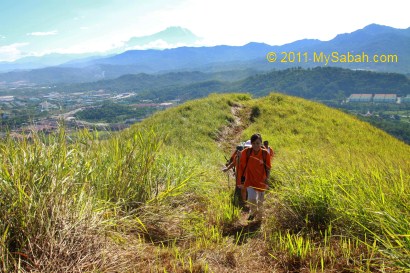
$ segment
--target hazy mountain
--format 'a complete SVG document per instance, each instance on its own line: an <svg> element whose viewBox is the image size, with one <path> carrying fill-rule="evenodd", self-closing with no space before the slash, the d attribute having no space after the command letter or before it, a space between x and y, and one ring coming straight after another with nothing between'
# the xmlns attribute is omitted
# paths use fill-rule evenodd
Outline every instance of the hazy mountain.
<svg viewBox="0 0 410 273"><path fill-rule="evenodd" d="M76 54L63 54L54 53L41 56L30 56L19 59L13 62L0 62L0 72L6 72L16 70L29 70L61 65L67 63L77 63L80 59L82 64L85 61L89 61L103 57L94 53Z"/></svg>
<svg viewBox="0 0 410 273"><path fill-rule="evenodd" d="M113 65L143 65L154 71L161 71L182 69L187 70L192 69L206 71L216 71L237 68L266 70L275 69L283 69L296 66L307 67L326 66L326 65L357 69L405 73L410 73L410 28L404 29L397 29L390 27L373 24L351 33L341 34L329 41L323 41L311 39L304 39L280 46L272 46L260 43L250 43L243 46L186 47L162 50L131 50L111 57L98 59L88 63L92 65L108 64ZM364 59L360 62L351 62L342 58L348 54L354 55L359 54L368 56L368 60ZM396 57L392 62L373 62L372 58L375 54ZM335 54L339 57L336 61L326 64L324 59L317 58L322 55ZM277 61L269 63L266 59L266 54L271 51L277 54Z"/></svg>
<svg viewBox="0 0 410 273"><path fill-rule="evenodd" d="M179 27L173 26L175 27L170 27L160 32L151 35L139 37L134 37L127 41L124 47L126 49L136 48L137 49L146 49L172 47L193 45L201 39L198 37L189 30L185 28Z"/></svg>
<svg viewBox="0 0 410 273"><path fill-rule="evenodd" d="M243 46L230 46L224 45L209 47L182 47L160 50L129 50L122 53L101 58L90 58L67 63L59 68L59 74L46 74L46 70L52 73L53 69L43 70L41 74L37 70L21 72L10 72L6 74L0 74L0 81L9 82L19 80L35 83L59 83L71 80L75 82L94 81L101 79L113 79L125 74L150 73L163 73L173 71L191 71L214 72L233 70L250 70L268 71L274 69L280 70L292 67L299 67L308 68L320 66L333 66L346 68L410 74L410 28L404 29L397 29L390 27L373 24L362 29L349 33L341 34L329 41L306 39L279 46L272 46L261 43L249 43ZM153 35L131 39L128 45L142 44L161 39L170 43L177 41L194 41L195 37L190 31L177 27L173 27ZM394 57L391 62L373 62L371 57L376 54ZM351 62L345 57L349 54L355 56L368 56L368 60L363 59L359 62ZM266 56L268 52L275 52L277 57L276 62L268 62ZM336 61L325 62L325 56L329 57L332 53L340 57ZM65 68L72 76L79 73L80 77L67 77L63 72Z"/></svg>
<svg viewBox="0 0 410 273"><path fill-rule="evenodd" d="M407 65L406 71L400 71L405 73L409 73L408 65L410 65L410 27L406 29L396 29L391 27L372 24L364 28L348 34L340 34L330 41L318 45L317 49L326 52L338 51L340 53L346 53L349 51L354 54L359 54L363 52L370 56L371 54L398 55L398 63L393 63L391 69L392 70L397 69L397 73L400 66ZM376 70L385 70L382 63L368 63L369 66ZM314 50L314 48L309 48L309 50ZM364 63L363 68L366 68Z"/></svg>
<svg viewBox="0 0 410 273"><path fill-rule="evenodd" d="M237 61L245 61L257 58L263 53L264 54L273 47L266 44L250 43L243 46L228 46L224 45L211 47L181 47L172 49L156 50L131 50L111 57L94 60L88 63L91 65L99 65L103 64L116 65L144 65L157 71L161 71L179 69L186 69L195 68L214 63L223 63Z"/></svg>
<svg viewBox="0 0 410 273"><path fill-rule="evenodd" d="M54 53L41 56L30 56L19 59L13 62L0 62L0 72L6 72L16 70L25 70L42 68L50 66L56 66L61 65L66 66L75 65L77 66L97 58L101 58L113 53L116 52L116 54L132 49L159 49L193 45L201 39L188 29L174 26L154 34L140 37L134 37L127 41L123 47L115 49L111 52L103 55L94 53L74 54L64 54Z"/></svg>

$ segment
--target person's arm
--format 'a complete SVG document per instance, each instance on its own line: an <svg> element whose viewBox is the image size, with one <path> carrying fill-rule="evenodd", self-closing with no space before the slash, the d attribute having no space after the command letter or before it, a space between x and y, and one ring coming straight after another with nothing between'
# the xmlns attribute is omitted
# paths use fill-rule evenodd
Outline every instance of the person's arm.
<svg viewBox="0 0 410 273"><path fill-rule="evenodd" d="M228 171L228 170L233 168L235 164L235 160L234 162L235 156L235 151L234 151L229 160L226 164L225 167L221 170L224 172Z"/></svg>
<svg viewBox="0 0 410 273"><path fill-rule="evenodd" d="M235 166L235 162L231 162L228 166L224 167L222 171L225 172L231 169Z"/></svg>

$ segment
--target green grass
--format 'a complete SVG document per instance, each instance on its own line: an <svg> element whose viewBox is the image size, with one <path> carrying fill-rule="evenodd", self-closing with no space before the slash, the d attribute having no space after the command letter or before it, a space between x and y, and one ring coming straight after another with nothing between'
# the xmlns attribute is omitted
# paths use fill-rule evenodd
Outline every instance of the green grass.
<svg viewBox="0 0 410 273"><path fill-rule="evenodd" d="M275 192L277 205L275 213L277 225L293 232L315 233L323 231L331 224L337 235L363 240L368 236L377 241L377 245L387 248L378 252L384 256L393 264L409 269L409 251L408 236L410 229L408 217L410 170L410 147L367 124L334 110L296 98L285 97L278 95L271 95L269 104L263 104L260 120L249 127L245 133L249 135L255 131L261 132L277 151L277 157L273 165L273 180L276 185ZM266 128L260 124L270 124ZM258 100L254 104L261 104Z"/></svg>
<svg viewBox="0 0 410 273"><path fill-rule="evenodd" d="M122 132L101 136L98 132L80 131L68 136L63 127L54 135L33 135L31 139L18 141L8 137L0 142L0 239L0 271L43 272L111 272L116 270L127 272L245 272L258 271L299 272L404 272L410 270L410 228L409 217L410 147L375 128L341 112L307 100L276 94L257 100L245 94L224 94L188 102L177 107L162 111ZM240 210L231 204L233 180L219 170L234 147L226 146L227 137L236 137L246 141L256 131L268 140L277 153L272 165L271 189L266 196L266 217L261 226L243 225ZM225 134L237 117L242 119L243 132ZM232 107L238 107L237 116L233 116Z"/></svg>

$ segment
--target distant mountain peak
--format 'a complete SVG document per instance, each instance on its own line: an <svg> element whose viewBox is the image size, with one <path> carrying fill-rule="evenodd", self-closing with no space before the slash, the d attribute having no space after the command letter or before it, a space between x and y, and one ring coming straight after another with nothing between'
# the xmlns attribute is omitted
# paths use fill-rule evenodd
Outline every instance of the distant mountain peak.
<svg viewBox="0 0 410 273"><path fill-rule="evenodd" d="M371 24L370 24L364 27L363 30L375 30L394 29L393 27L382 25L374 23L373 23Z"/></svg>
<svg viewBox="0 0 410 273"><path fill-rule="evenodd" d="M164 30L159 32L159 33L163 33L182 34L187 34L196 36L189 30L189 29L178 26L172 26L168 27Z"/></svg>
<svg viewBox="0 0 410 273"><path fill-rule="evenodd" d="M375 35L387 32L393 32L397 30L397 29L394 28L389 26L381 25L373 23L364 27L363 29L357 30L358 31L367 32L365 33L371 34L375 34Z"/></svg>
<svg viewBox="0 0 410 273"><path fill-rule="evenodd" d="M201 39L188 29L178 26L171 26L161 31L150 35L137 37L133 37L126 42L125 48L130 49L158 49L171 48L183 46L188 46L193 45Z"/></svg>
<svg viewBox="0 0 410 273"><path fill-rule="evenodd" d="M363 37L364 36L373 36L382 35L390 33L398 33L398 32L402 33L402 29L398 29L388 26L387 26L374 23L368 25L361 29L359 29L350 33L346 33L340 34L336 36L336 39L340 38L344 38L350 35Z"/></svg>

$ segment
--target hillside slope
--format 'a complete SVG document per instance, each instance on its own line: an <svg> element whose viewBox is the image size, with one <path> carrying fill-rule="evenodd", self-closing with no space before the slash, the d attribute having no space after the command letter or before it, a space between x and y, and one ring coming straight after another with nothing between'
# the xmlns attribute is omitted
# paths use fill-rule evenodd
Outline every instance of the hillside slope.
<svg viewBox="0 0 410 273"><path fill-rule="evenodd" d="M0 255L3 261L0 268L4 271L22 267L30 272L69 271L108 272L282 272L403 271L409 269L409 233L410 147L366 123L333 109L298 98L275 94L256 99L246 94L214 95L154 114L142 122L105 140L99 140L97 135L84 131L70 137L67 143L64 131L46 139L47 146L38 138L29 143L6 139L1 144L0 190L4 197L0 204L5 208L0 215ZM231 203L233 179L220 171L237 141L248 139L253 132L260 132L277 152L272 168L271 189L266 196L266 218L261 222L245 222L246 215Z"/></svg>
<svg viewBox="0 0 410 273"><path fill-rule="evenodd" d="M182 106L158 114L144 122L143 126L153 126L168 134L169 139L168 146L187 154L191 161L197 160L209 177L213 177L218 170L214 167L224 161L220 153L222 148L225 156L229 156L235 143L220 143L235 138L235 141L248 139L255 132L260 132L264 138L269 140L276 153L272 174L273 191L267 202L270 208L267 218L258 232L273 240L279 233L301 234L307 244L318 234L334 233L334 237L363 239L365 234L378 240L381 249L371 251L383 253L396 244L392 238L386 239L385 234L398 236L403 243L397 252L382 260L388 264L398 262L392 257L400 257L405 260L409 250L403 237L410 226L408 221L401 217L409 213L407 205L410 182L410 147L385 133L342 112L298 98L276 94L272 94L267 97L252 99L243 95L212 95L206 99L188 102ZM249 232L250 236L257 236L254 230L248 230L249 226L241 224L240 215L237 223L222 223L223 234L232 234L236 238L236 232ZM307 255L305 263L299 264L300 268L286 267L282 270L300 270L313 265L318 257L314 255ZM337 260L330 259L325 266L329 270L340 265ZM268 245L264 244L262 249L278 246L276 242L269 241ZM332 247L337 249L343 241L337 241ZM357 269L358 264L352 263L348 267ZM252 112L260 114L253 117L254 123L250 118ZM257 256L262 261L268 257ZM239 252L247 250L245 245ZM296 258L291 255L290 260ZM325 260L330 258L321 256Z"/></svg>

